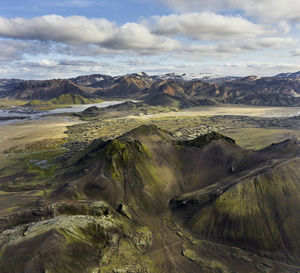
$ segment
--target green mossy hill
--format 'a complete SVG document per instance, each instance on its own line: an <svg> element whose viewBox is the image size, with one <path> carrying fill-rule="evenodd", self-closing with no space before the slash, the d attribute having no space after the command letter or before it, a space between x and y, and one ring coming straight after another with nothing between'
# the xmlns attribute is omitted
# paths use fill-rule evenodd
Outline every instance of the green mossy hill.
<svg viewBox="0 0 300 273"><path fill-rule="evenodd" d="M263 257L289 263L300 263L300 238L297 232L300 230L298 212L300 208L299 167L299 146L296 140L285 141L255 152L246 150L235 144L234 140L220 134L213 132L190 141L186 141L181 145L166 131L161 130L153 125L136 128L116 139L105 142L94 142L76 162L65 176L70 182L56 191L52 197L59 198L105 200L114 207L121 203L125 205L130 215L140 215L154 217L171 209L173 220L180 224L194 236L199 236L206 240L243 249Z"/></svg>
<svg viewBox="0 0 300 273"><path fill-rule="evenodd" d="M69 164L80 167L85 165L87 166L92 163L95 163L95 160L100 160L104 157L107 159L118 155L124 162L129 158L126 157L133 157L134 152L139 152L143 154L147 154L149 157L149 153L147 153L146 149L139 140L128 141L122 142L117 139L111 140L105 142L100 139L94 141L89 145L87 149L78 155L73 156L69 161Z"/></svg>
<svg viewBox="0 0 300 273"><path fill-rule="evenodd" d="M129 137L134 138L146 137L150 138L154 136L157 136L163 139L168 140L173 140L172 134L168 131L160 128L155 125L151 124L149 125L142 125L134 129L120 137L119 139L125 139Z"/></svg>
<svg viewBox="0 0 300 273"><path fill-rule="evenodd" d="M209 185L231 174L234 166L245 153L244 149L227 142L218 142L203 149L196 149L192 151L184 146L178 146L177 142L169 132L161 129L154 125L144 125L134 129L120 137L106 142L98 141L93 142L83 153L71 159L69 169L64 175L64 179L72 180L67 187L63 187L54 192L54 196L60 197L77 198L84 196L91 198L99 198L103 197L109 202L115 203L124 202L135 209L150 213L166 209L171 198L176 194L180 193L183 189L188 190Z"/></svg>
<svg viewBox="0 0 300 273"><path fill-rule="evenodd" d="M238 171L215 184L195 191L183 194L175 198L170 202L174 215L183 221L185 227L203 238L228 245L234 245L268 258L300 264L300 238L296 231L300 229L300 219L298 211L300 207L300 176L299 145L294 140L289 140L249 154L241 163L242 167L236 163L235 167ZM248 169L245 163L248 162Z"/></svg>
<svg viewBox="0 0 300 273"><path fill-rule="evenodd" d="M161 131L155 126L142 126L119 138L107 142L93 143L80 157L76 159L64 176L68 180L75 180L67 185L65 185L54 192L53 196L59 198L75 198L85 196L92 198L103 198L113 204L124 202L130 207L138 210L142 210L152 214L167 208L169 198L174 194L179 191L176 178L177 174L175 163L170 160L170 162L165 162L164 158L169 154L174 152L175 147L170 143L166 141L165 133ZM162 151L162 154L158 154L144 143L151 143L151 140L164 144L170 145L169 149Z"/></svg>
<svg viewBox="0 0 300 273"><path fill-rule="evenodd" d="M299 263L300 246L300 239L298 233L300 226L300 217L298 211L300 204L299 194L294 194L300 192L300 175L299 166L300 162L299 159L278 166L274 169L267 170L261 174L245 179L227 191L213 202L196 213L187 224L195 233L203 235L208 238L224 242L233 243L247 249L255 249L270 257L289 261ZM276 258L276 253L280 253Z"/></svg>
<svg viewBox="0 0 300 273"><path fill-rule="evenodd" d="M100 160L102 157L107 158L114 156L116 154L123 155L130 153L140 152L149 156L149 152L147 148L142 144L140 140L147 140L154 141L153 137L157 137L159 139L164 139L164 140L168 138L172 139L171 133L167 131L160 129L154 125L143 125L136 128L116 139L107 141L106 142L101 139L94 140L83 152L77 154L70 158L68 164L80 167L81 166L89 165L91 163L95 163L96 160Z"/></svg>
<svg viewBox="0 0 300 273"><path fill-rule="evenodd" d="M44 101L40 100L32 100L27 103L26 106L31 106L50 105L64 105L83 104L88 104L97 102L101 102L101 100L99 99L86 98L80 95L76 94L63 94L56 98L49 100Z"/></svg>
<svg viewBox="0 0 300 273"><path fill-rule="evenodd" d="M0 218L0 271L6 273L28 272L33 273L47 272L78 273L146 272L150 273L173 272L203 272L288 273L297 273L300 267L300 182L300 148L297 140L290 140L275 144L259 151L249 151L234 144L233 140L214 132L179 145L177 140L168 132L151 125L136 128L120 137L108 141L96 140L86 150L71 158L68 165L48 183L54 190L30 203L27 212L16 211ZM16 193L5 193L1 202L10 202Z"/></svg>
<svg viewBox="0 0 300 273"><path fill-rule="evenodd" d="M235 144L235 140L231 139L233 138L228 137L216 132L213 131L207 134L203 135L202 135L192 140L184 141L180 141L179 144L185 146L192 146L201 148L208 144L212 143L214 141L223 140L229 143L234 144Z"/></svg>

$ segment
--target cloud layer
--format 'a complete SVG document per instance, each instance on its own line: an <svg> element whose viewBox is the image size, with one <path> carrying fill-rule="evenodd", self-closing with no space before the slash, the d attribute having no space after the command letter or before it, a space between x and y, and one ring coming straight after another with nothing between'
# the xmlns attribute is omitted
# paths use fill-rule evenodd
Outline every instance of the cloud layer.
<svg viewBox="0 0 300 273"><path fill-rule="evenodd" d="M137 70L172 72L181 69L194 69L202 67L226 68L224 73L230 69L236 73L237 68L233 65L226 66L224 62L234 64L239 63L238 67L243 71L254 69L258 71L282 69L288 67L297 67L297 59L300 55L299 47L300 17L300 0L288 0L280 2L276 0L214 0L210 1L198 0L155 0L168 6L174 11L159 16L155 15L133 20L126 20L118 23L108 18L92 18L78 15L64 16L56 14L38 16L30 18L20 17L12 18L0 17L0 59L1 73L13 73L10 71L22 71L27 75L28 71L34 71L38 77L51 75L56 76L60 73L65 73L95 72L101 69L115 74L119 69L121 73ZM48 6L93 8L94 1L70 0L42 2L44 6ZM253 59L261 59L262 69L258 69L259 63ZM283 66L275 65L279 63L286 64ZM254 63L256 66L244 65ZM142 2L151 0L135 0ZM268 65L274 62L274 66Z"/></svg>
<svg viewBox="0 0 300 273"><path fill-rule="evenodd" d="M195 39L212 40L234 38L255 37L266 33L268 31L264 26L255 24L241 17L225 16L209 12L204 12L202 13L195 13L175 14L159 17L155 17L154 32L158 34L171 36L180 35L187 36Z"/></svg>
<svg viewBox="0 0 300 273"><path fill-rule="evenodd" d="M135 23L127 23L119 27L114 23L103 18L97 19L91 19L81 16L76 16L64 17L57 15L47 15L31 19L19 18L10 19L0 18L0 36L8 38L27 40L52 41L70 44L79 43L83 43L96 44L105 48L121 50L139 50L143 53L156 53L160 52L171 51L175 49L179 46L178 42L167 37L163 37L152 34L147 28L142 25Z"/></svg>
<svg viewBox="0 0 300 273"><path fill-rule="evenodd" d="M287 0L283 1L273 0L242 0L244 1L236 0L212 0L208 1L204 0L158 0L159 1L166 4L176 11L184 12L189 11L201 10L220 11L228 10L233 11L241 11L250 16L258 17L262 20L271 20L275 21L280 20L291 20L300 21L300 4L299 0Z"/></svg>
<svg viewBox="0 0 300 273"><path fill-rule="evenodd" d="M82 44L98 46L92 51L101 54L116 52L120 53L130 51L139 54L159 54L167 52L187 50L191 47L201 47L201 45L193 45L193 40L206 41L235 40L233 48L238 47L240 43L236 40L244 38L255 38L272 33L271 28L263 25L253 23L240 17L224 16L209 12L195 13L175 14L159 17L152 17L151 20L145 20L140 23L126 23L120 26L104 18L95 19L91 19L81 16L74 16L64 17L57 15L48 15L30 19L20 18L9 19L0 17L0 37L5 38L29 41L53 42L68 45L74 48L78 47L82 49ZM269 38L271 37L252 42L248 45L249 50L255 50L255 46L259 49L263 47L270 48L280 48L284 45L290 45L292 40L279 37ZM176 39L176 36L181 36L192 40L187 46L182 44L180 40ZM243 46L244 51L247 47Z"/></svg>

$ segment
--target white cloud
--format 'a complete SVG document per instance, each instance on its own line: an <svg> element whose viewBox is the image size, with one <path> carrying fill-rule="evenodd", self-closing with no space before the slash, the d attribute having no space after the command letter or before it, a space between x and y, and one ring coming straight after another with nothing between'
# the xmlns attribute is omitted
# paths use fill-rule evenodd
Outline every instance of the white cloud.
<svg viewBox="0 0 300 273"><path fill-rule="evenodd" d="M258 49L265 48L280 49L292 46L296 44L297 42L297 40L293 38L289 37L266 37L268 38L263 38L256 42Z"/></svg>
<svg viewBox="0 0 300 273"><path fill-rule="evenodd" d="M231 41L226 43L224 42L219 45L222 47L228 48L228 51L237 52L237 51L242 52L252 51L256 51L264 49L271 49L276 50L286 48L288 48L296 44L297 44L297 40L289 37L265 37L267 38L253 39L247 39L240 42L241 41Z"/></svg>
<svg viewBox="0 0 300 273"><path fill-rule="evenodd" d="M185 47L185 50L178 52L175 56L182 59L192 60L195 59L203 59L203 57L207 57L216 59L220 59L227 58L238 51L237 48L228 48L227 46L219 44L220 45L200 45L192 44L194 45L189 45Z"/></svg>
<svg viewBox="0 0 300 273"><path fill-rule="evenodd" d="M180 49L180 43L175 40L166 37L158 36L153 34L144 26L139 24L133 23L127 23L120 27L114 37L106 41L103 45L107 48L111 48L120 50L124 49L126 50L135 49L140 50L143 54L154 53L167 52L175 50Z"/></svg>
<svg viewBox="0 0 300 273"><path fill-rule="evenodd" d="M226 10L233 11L241 11L250 16L257 17L263 20L270 20L274 21L281 20L300 20L300 0L284 0L286 1L271 0L209 0L211 1L203 0L157 0L168 5L173 9L177 11L201 11L205 10L216 11L222 11Z"/></svg>
<svg viewBox="0 0 300 273"><path fill-rule="evenodd" d="M300 48L298 48L294 49L294 50L290 52L290 56L296 57L300 56Z"/></svg>
<svg viewBox="0 0 300 273"><path fill-rule="evenodd" d="M267 37L269 38L253 39L247 39L240 41L233 41L221 42L217 44L210 45L192 44L185 46L181 51L176 54L177 57L192 59L196 57L208 57L218 59L222 59L232 57L232 55L235 55L251 51L258 51L264 49L271 49L276 50L284 48L289 47L297 43L297 41L291 38L273 37Z"/></svg>
<svg viewBox="0 0 300 273"><path fill-rule="evenodd" d="M11 61L21 59L24 51L28 50L28 44L24 42L8 41L1 41L0 44L0 61L3 62Z"/></svg>
<svg viewBox="0 0 300 273"><path fill-rule="evenodd" d="M106 63L93 61L86 61L70 59L53 60L51 59L42 59L44 60L30 61L20 61L12 63L8 66L0 66L0 71L1 77L8 78L12 77L26 79L40 79L63 78L67 78L85 74L102 73L106 74L110 72L114 67L114 65L110 65Z"/></svg>
<svg viewBox="0 0 300 273"><path fill-rule="evenodd" d="M225 70L229 71L233 74L240 75L255 75L272 76L281 73L289 71L293 71L295 72L300 70L300 65L293 64L287 63L262 63L256 62L258 63L228 63L223 65L222 69Z"/></svg>
<svg viewBox="0 0 300 273"><path fill-rule="evenodd" d="M154 17L155 22L153 30L157 34L173 36L177 35L181 35L197 39L202 39L207 40L235 38L254 37L264 34L269 31L264 26L255 24L241 17L225 16L209 12L195 13L173 14L166 16L158 17Z"/></svg>
<svg viewBox="0 0 300 273"><path fill-rule="evenodd" d="M197 51L212 56L216 54L222 57L226 54L242 52L249 50L258 50L264 48L270 48L277 49L290 46L295 42L292 38L276 37L261 38L262 34L271 33L266 27L252 23L242 18L219 15L205 12L207 13L194 13L157 17L153 17L151 21L145 21L141 23L129 23L119 26L112 22L102 18L98 19L91 19L81 16L64 17L57 15L50 15L38 17L31 19L20 18L8 19L0 17L0 36L13 39L23 40L40 45L35 47L38 54L44 47L51 51L67 55L88 56L94 56L112 54L122 54L129 53L135 55L160 54L170 52L181 51L193 52ZM225 43L195 45L192 39L183 46L177 39L168 37L178 35L200 40L229 40ZM155 23L152 27L150 22ZM14 53L3 53L7 55Z"/></svg>
<svg viewBox="0 0 300 273"><path fill-rule="evenodd" d="M102 18L100 19L91 19L81 16L76 16L64 17L57 15L47 15L30 19L21 18L7 19L0 16L0 36L10 38L28 40L50 41L73 44L80 44L84 43L91 44L96 44L104 48L120 50L130 50L144 54L148 54L157 53L175 50L176 48L180 47L179 43L175 40L165 37L158 36L151 33L145 26L135 23L127 23L119 27L114 23Z"/></svg>
<svg viewBox="0 0 300 273"><path fill-rule="evenodd" d="M8 39L2 40L0 38L0 62L9 62L13 61L20 60L22 59L24 54L33 54L44 53L48 54L51 49L51 46L46 44L34 41L32 42L28 41L12 40Z"/></svg>
<svg viewBox="0 0 300 273"><path fill-rule="evenodd" d="M0 17L0 36L5 37L19 39L38 40L77 43L100 43L112 38L117 28L115 24L105 19L90 19L80 16L63 17L58 15L48 15L39 17L31 19L20 18L8 19Z"/></svg>

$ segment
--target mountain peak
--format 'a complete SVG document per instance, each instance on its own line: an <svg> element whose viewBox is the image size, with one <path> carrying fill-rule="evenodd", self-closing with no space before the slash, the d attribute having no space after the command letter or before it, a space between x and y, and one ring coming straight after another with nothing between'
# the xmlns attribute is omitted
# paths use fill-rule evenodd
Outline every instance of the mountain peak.
<svg viewBox="0 0 300 273"><path fill-rule="evenodd" d="M291 72L285 73L281 73L275 76L275 77L280 78L300 78L300 71L296 72Z"/></svg>
<svg viewBox="0 0 300 273"><path fill-rule="evenodd" d="M200 136L192 140L182 141L180 141L180 144L186 146L192 146L201 148L208 144L212 143L214 141L223 140L229 143L234 144L235 144L235 140L231 139L233 138L228 137L216 132L213 131L206 134Z"/></svg>
<svg viewBox="0 0 300 273"><path fill-rule="evenodd" d="M155 125L152 124L148 125L142 125L128 132L119 138L120 139L129 138L127 137L136 138L142 137L161 136L159 137L164 136L164 138L168 137L166 138L172 137L172 134L169 132L165 130L161 129Z"/></svg>

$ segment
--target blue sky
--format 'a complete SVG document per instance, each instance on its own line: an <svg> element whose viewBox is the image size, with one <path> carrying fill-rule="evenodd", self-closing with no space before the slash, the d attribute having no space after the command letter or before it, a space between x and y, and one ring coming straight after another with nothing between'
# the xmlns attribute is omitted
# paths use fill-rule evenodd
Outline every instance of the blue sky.
<svg viewBox="0 0 300 273"><path fill-rule="evenodd" d="M300 70L300 48L299 44L300 30L300 0L246 0L242 1L230 0L116 0L62 0L58 1L16 0L0 0L0 78L11 78L38 79L72 77L79 75L96 73L116 75L144 71L149 74L174 73L211 73L221 75L247 75L254 74L264 76L272 75L283 72L292 72Z"/></svg>
<svg viewBox="0 0 300 273"><path fill-rule="evenodd" d="M107 18L121 24L132 21L136 21L143 16L148 17L154 15L160 15L167 14L169 9L167 6L157 5L156 1L138 1L132 0L126 1L118 0L80 1L46 1L29 0L22 1L18 0L6 1L0 1L1 5L0 16L8 18L21 17L30 18L48 14L58 14L64 16L78 15L97 18Z"/></svg>

